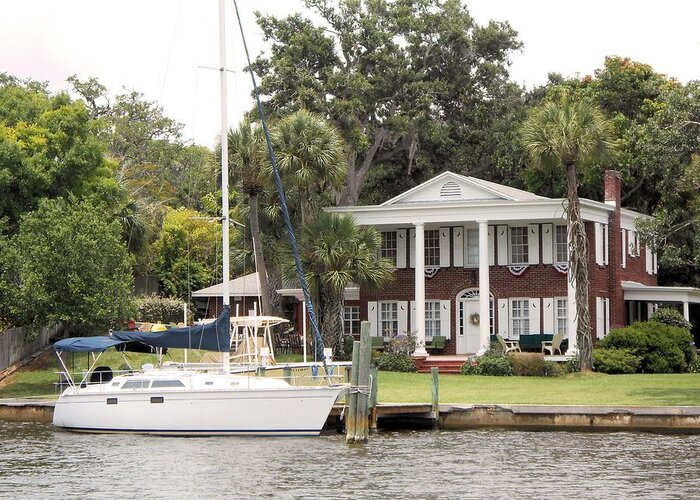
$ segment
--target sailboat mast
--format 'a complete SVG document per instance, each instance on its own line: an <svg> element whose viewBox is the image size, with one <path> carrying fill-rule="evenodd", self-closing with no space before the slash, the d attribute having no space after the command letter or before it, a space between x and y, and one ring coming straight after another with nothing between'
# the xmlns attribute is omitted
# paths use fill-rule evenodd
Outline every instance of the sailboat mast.
<svg viewBox="0 0 700 500"><path fill-rule="evenodd" d="M229 279L230 275L229 262L229 206L228 183L229 178L228 171L228 145L227 134L228 130L227 115L227 82L226 59L225 14L225 0L219 0L219 39L220 73L221 143L221 179L222 201L222 255L223 303L224 307L230 306ZM229 351L223 354L224 371L229 371Z"/></svg>

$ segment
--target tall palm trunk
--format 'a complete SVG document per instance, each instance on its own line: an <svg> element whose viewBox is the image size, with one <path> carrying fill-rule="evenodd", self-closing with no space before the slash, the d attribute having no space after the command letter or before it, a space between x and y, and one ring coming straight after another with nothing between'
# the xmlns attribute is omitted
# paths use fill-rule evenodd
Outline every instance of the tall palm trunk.
<svg viewBox="0 0 700 500"><path fill-rule="evenodd" d="M567 184L567 205L566 209L569 228L570 280L575 280L575 296L577 323L576 335L581 371L590 371L592 367L592 347L590 314L588 306L588 293L589 285L587 240L584 223L580 213L580 203L577 191L578 185L576 167L574 162L568 162L566 166Z"/></svg>
<svg viewBox="0 0 700 500"><path fill-rule="evenodd" d="M271 314L267 276L267 272L260 235L258 207L258 197L257 193L249 194L249 213L251 236L253 243L256 266L259 276L261 307L261 314Z"/></svg>
<svg viewBox="0 0 700 500"><path fill-rule="evenodd" d="M342 333L343 325L342 318L343 306L342 297L337 297L331 290L323 290L320 294L322 298L322 306L321 314L322 318L321 325L321 329L324 343L326 347L332 348L335 355L342 354L343 345L342 344Z"/></svg>

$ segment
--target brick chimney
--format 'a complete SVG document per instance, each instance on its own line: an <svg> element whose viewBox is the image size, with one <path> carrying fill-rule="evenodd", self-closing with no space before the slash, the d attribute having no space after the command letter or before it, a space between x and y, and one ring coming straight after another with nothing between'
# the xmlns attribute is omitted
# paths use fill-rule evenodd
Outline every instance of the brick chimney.
<svg viewBox="0 0 700 500"><path fill-rule="evenodd" d="M626 325L626 312L623 293L621 286L622 276L621 258L622 248L621 221L621 176L619 172L612 170L606 170L604 174L604 193L605 203L616 208L610 213L608 237L609 253L608 277L610 305L610 326L615 329Z"/></svg>
<svg viewBox="0 0 700 500"><path fill-rule="evenodd" d="M621 200L621 177L620 173L614 170L606 170L604 174L604 199L605 203L620 208Z"/></svg>

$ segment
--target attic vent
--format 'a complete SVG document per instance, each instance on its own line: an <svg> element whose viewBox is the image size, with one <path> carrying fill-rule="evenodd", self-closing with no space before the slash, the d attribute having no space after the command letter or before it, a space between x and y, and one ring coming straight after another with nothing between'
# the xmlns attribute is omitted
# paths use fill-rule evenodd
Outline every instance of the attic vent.
<svg viewBox="0 0 700 500"><path fill-rule="evenodd" d="M460 187L456 182L452 181L447 181L442 187L440 193L440 197L462 197L462 191Z"/></svg>

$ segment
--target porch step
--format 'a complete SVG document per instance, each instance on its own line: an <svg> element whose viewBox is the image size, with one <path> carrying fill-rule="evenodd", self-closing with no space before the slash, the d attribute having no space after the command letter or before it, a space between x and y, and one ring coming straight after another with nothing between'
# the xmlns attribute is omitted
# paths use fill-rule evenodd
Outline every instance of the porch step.
<svg viewBox="0 0 700 500"><path fill-rule="evenodd" d="M417 371L420 373L429 373L432 367L438 367L439 373L448 374L459 374L462 366L466 359L454 359L456 358L441 359L437 357L429 357L417 364Z"/></svg>

